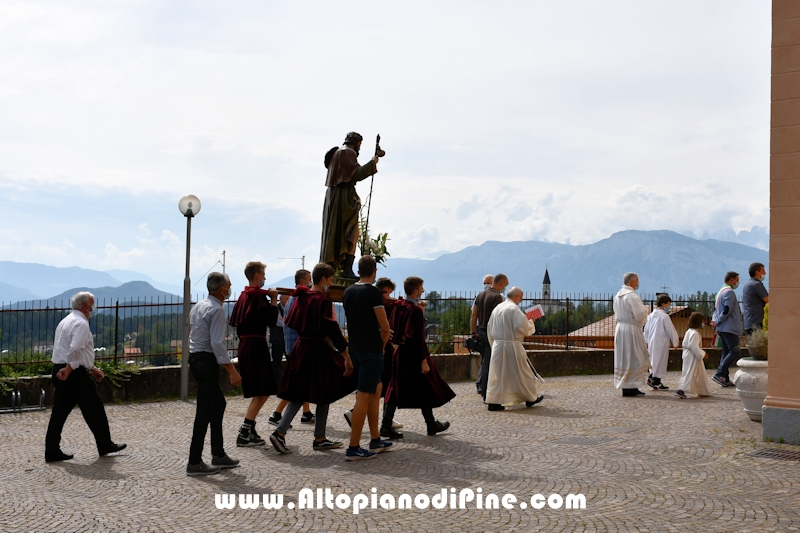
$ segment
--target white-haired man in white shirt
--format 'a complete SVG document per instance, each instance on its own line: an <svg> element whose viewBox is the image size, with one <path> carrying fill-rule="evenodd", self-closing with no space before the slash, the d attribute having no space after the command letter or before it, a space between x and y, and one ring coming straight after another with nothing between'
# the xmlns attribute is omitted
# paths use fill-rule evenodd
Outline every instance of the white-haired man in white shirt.
<svg viewBox="0 0 800 533"><path fill-rule="evenodd" d="M72 459L74 455L64 453L60 448L61 433L64 425L73 408L78 405L87 424L94 435L99 455L103 456L125 449L127 444L116 444L111 440L108 420L95 382L100 382L104 377L103 372L94 365L94 344L88 320L91 316L95 299L90 292L79 292L71 298L72 312L63 319L56 328L52 360L53 364L52 379L55 388L53 406L45 440L45 462L54 462Z"/></svg>

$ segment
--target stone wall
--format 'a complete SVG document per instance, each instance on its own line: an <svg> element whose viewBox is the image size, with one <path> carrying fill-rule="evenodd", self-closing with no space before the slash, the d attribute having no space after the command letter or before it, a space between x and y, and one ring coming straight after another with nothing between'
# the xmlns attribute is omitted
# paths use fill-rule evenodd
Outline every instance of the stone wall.
<svg viewBox="0 0 800 533"><path fill-rule="evenodd" d="M122 383L118 389L104 380L100 385L100 392L104 402L123 401L134 401L179 398L181 366L143 368L140 375L131 375L130 381ZM528 352L530 360L542 377L555 376L613 374L613 351L549 350ZM462 354L433 355L437 368L444 379L451 382L475 380L480 362L478 355ZM40 390L45 389L45 405L52 405L53 389L49 375L40 377L21 378L15 388L21 392L23 405L38 404ZM668 370L681 371L681 350L671 350L669 359ZM706 363L707 368L715 368L719 363L720 349L707 349L709 357ZM234 393L226 372L220 370L220 384L224 393ZM189 383L189 395L195 395L197 383L190 376ZM1 407L10 406L10 394L0 400Z"/></svg>

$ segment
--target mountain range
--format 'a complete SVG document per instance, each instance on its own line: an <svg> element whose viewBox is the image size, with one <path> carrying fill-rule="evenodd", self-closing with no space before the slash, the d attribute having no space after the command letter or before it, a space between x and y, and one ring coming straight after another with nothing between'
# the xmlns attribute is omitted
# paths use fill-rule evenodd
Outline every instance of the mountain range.
<svg viewBox="0 0 800 533"><path fill-rule="evenodd" d="M25 300L59 299L62 293L74 294L80 288L115 288L132 281L143 281L159 291L172 294L182 294L182 287L159 282L146 275L137 272L122 270L101 271L76 267L57 267L35 263L21 263L10 261L0 261L0 278L6 282L0 282L0 302L15 302ZM124 289L117 298L128 293Z"/></svg>
<svg viewBox="0 0 800 533"><path fill-rule="evenodd" d="M62 293L46 299L26 299L2 306L7 309L44 308L69 308L71 298L76 292L89 291L95 296L95 305L99 308L97 312L111 312L101 308L113 306L118 302L121 306L127 303L140 304L164 304L171 303L177 304L183 302L183 298L155 288L147 282L141 281L131 281L115 287L78 287L72 288ZM148 314L153 311L158 312L172 311L174 306L158 306L149 309ZM126 313L138 314L139 310L135 309Z"/></svg>
<svg viewBox="0 0 800 533"><path fill-rule="evenodd" d="M490 241L453 253L445 254L433 260L389 258L385 267L379 267L378 276L388 276L396 282L400 291L403 278L413 275L423 278L427 292L477 291L482 289L482 277L486 274L506 273L512 285L517 285L527 292L541 292L545 269L549 272L552 294L565 293L614 293L621 287L623 274L629 271L638 272L640 279L640 294L653 294L664 290L673 295L694 293L698 291L717 292L722 285L725 272L732 270L740 274L742 283L748 279L748 267L753 261L768 265L769 253L763 249L717 240L699 240L670 231L640 231L630 230L616 233L596 243L581 246L533 241L508 242ZM283 278L270 286L293 287L293 278Z"/></svg>
<svg viewBox="0 0 800 533"><path fill-rule="evenodd" d="M379 276L391 277L402 291L402 280L411 275L423 277L427 291L452 292L474 292L482 289L482 276L504 272L512 284L534 293L541 291L545 268L550 274L552 296L562 293L613 293L620 287L623 274L630 270L639 273L642 295L664 290L674 295L694 293L698 291L717 292L722 285L725 272L732 270L740 272L742 284L748 277L747 270L750 263L757 261L768 265L769 253L763 249L714 239L699 240L670 231L630 231L616 233L596 243L581 246L535 241L504 242L490 241L430 259L388 258L386 266L379 266ZM67 299L78 290L91 290L99 300L108 300L163 297L182 294L182 287L161 283L137 272L121 270L100 271L76 267L62 268L33 263L0 262L0 302L43 300L54 302ZM293 287L293 276L268 283L271 287Z"/></svg>

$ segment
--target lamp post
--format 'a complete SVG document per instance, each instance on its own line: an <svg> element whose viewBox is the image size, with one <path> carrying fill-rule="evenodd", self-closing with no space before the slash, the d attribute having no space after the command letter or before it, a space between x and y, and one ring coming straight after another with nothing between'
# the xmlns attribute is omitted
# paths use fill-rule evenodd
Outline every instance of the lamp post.
<svg viewBox="0 0 800 533"><path fill-rule="evenodd" d="M186 265L184 283L183 315L184 322L182 346L181 350L182 354L181 361L181 400L185 402L188 398L188 371L190 318L191 304L190 257L191 223L193 217L200 213L201 206L201 202L195 195L185 195L179 202L179 210L186 217L187 223L186 250Z"/></svg>

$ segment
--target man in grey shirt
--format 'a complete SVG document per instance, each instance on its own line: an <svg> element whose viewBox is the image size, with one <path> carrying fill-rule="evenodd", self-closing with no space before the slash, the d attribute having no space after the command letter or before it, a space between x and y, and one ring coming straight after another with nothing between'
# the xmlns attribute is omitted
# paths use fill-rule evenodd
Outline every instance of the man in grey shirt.
<svg viewBox="0 0 800 533"><path fill-rule="evenodd" d="M231 282L226 274L212 271L207 278L208 297L196 304L190 313L189 364L191 371L197 382L196 416L194 422L189 459L186 471L189 476L207 475L219 472L221 468L232 468L238 466L239 461L231 458L224 451L222 431L222 424L226 402L219 384L219 367L222 366L229 374L230 383L234 386L241 385L241 377L228 356L225 343L226 321L223 303L230 295ZM212 465L208 465L201 460L205 437L210 424L211 430Z"/></svg>
<svg viewBox="0 0 800 533"><path fill-rule="evenodd" d="M721 362L712 380L724 387L728 387L732 385L729 378L729 367L740 358L739 341L743 331L743 325L742 316L734 290L739 287L739 274L730 270L725 276L724 280L725 284L720 290L717 297L711 325L715 329L722 342Z"/></svg>
<svg viewBox="0 0 800 533"><path fill-rule="evenodd" d="M470 332L472 337L478 339L480 344L481 362L478 387L478 392L485 400L487 388L488 376L491 354L491 344L488 340L487 333L487 325L492 312L496 306L503 302L504 298L501 294L509 284L507 276L499 272L493 279L493 283L491 287L481 292L477 297L473 305L470 321Z"/></svg>
<svg viewBox="0 0 800 533"><path fill-rule="evenodd" d="M744 284L743 289L744 333L750 335L754 329L761 329L764 317L764 309L769 300L768 291L763 285L763 281L766 276L765 266L758 262L750 264L749 271L750 279Z"/></svg>

